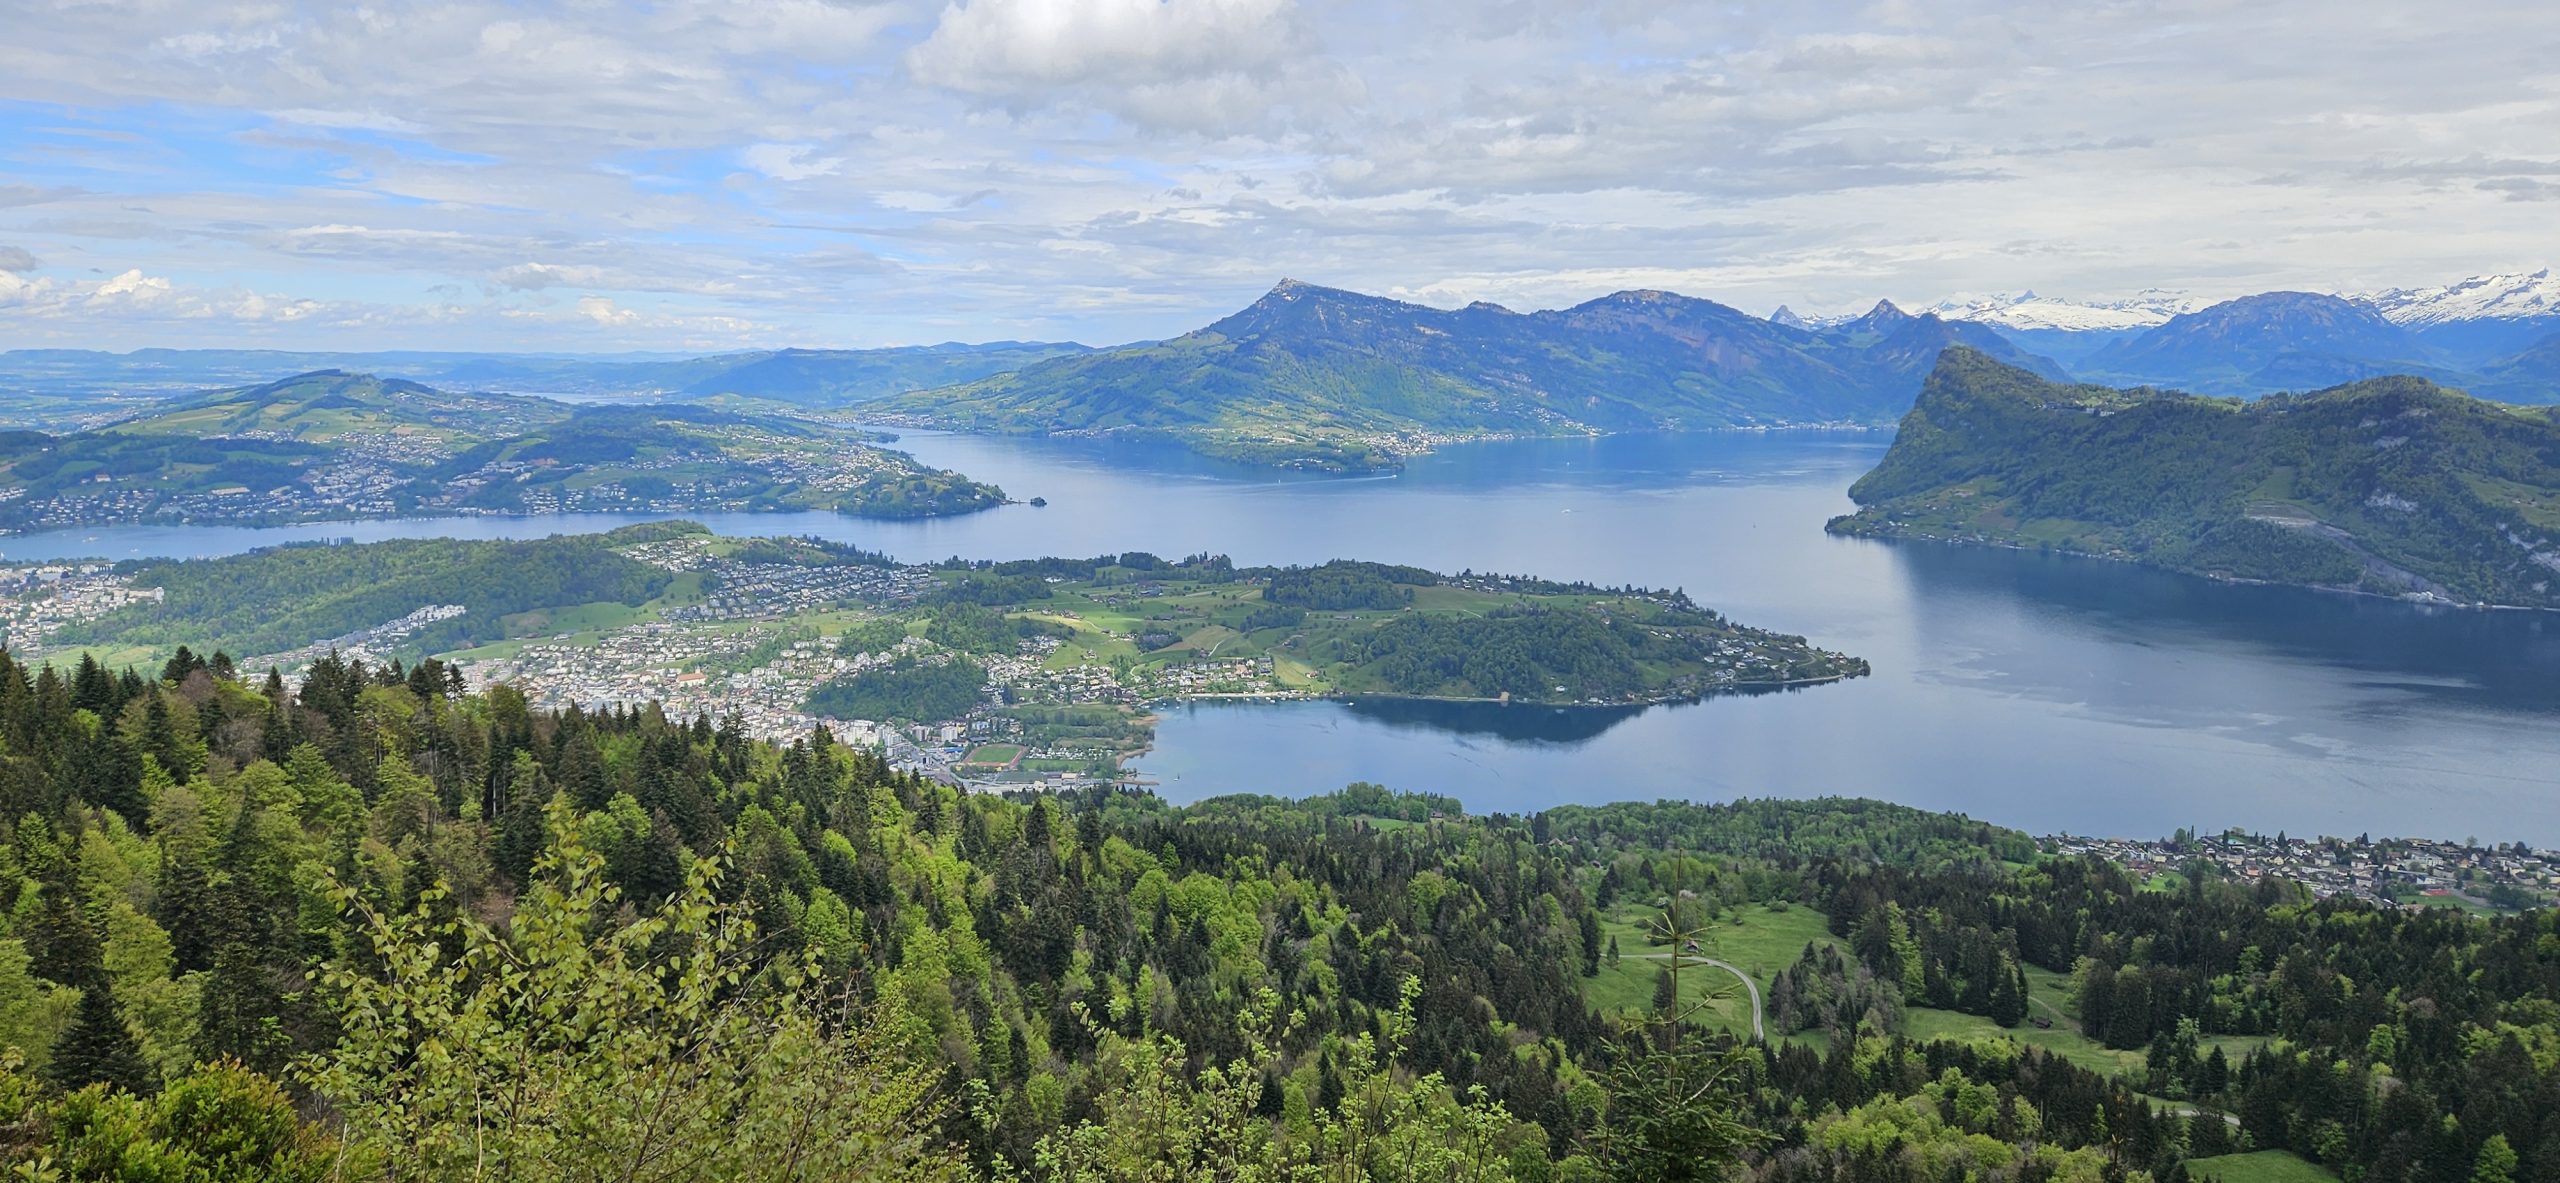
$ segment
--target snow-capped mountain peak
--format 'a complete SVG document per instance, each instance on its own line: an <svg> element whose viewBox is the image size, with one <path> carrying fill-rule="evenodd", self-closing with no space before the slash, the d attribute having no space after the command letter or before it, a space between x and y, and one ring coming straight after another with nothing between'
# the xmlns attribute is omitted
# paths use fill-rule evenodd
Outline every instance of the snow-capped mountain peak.
<svg viewBox="0 0 2560 1183"><path fill-rule="evenodd" d="M2474 277L2438 287L2395 289L2347 297L2372 307L2385 318L2399 325L2417 327L2471 320L2501 320L2560 316L2560 276L2547 266L2539 271Z"/></svg>
<svg viewBox="0 0 2560 1183"><path fill-rule="evenodd" d="M1950 320L1965 320L2018 330L2139 330L2163 324L2175 316L2202 308L2209 302L2180 293L2151 288L2126 299L2110 301L2072 301L2041 296L2031 291L1978 297L1956 297L1920 310Z"/></svg>

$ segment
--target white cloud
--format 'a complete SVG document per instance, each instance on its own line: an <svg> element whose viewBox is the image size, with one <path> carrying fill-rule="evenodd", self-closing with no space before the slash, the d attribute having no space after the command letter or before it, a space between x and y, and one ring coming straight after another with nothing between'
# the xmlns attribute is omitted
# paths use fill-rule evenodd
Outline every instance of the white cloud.
<svg viewBox="0 0 2560 1183"><path fill-rule="evenodd" d="M533 291L556 287L602 287L605 277L602 269L590 266L567 266L529 262L514 265L498 271L492 278L502 287L523 291Z"/></svg>
<svg viewBox="0 0 2560 1183"><path fill-rule="evenodd" d="M283 122L316 128L416 134L429 130L423 125L375 110L327 110L307 108L273 111L273 117Z"/></svg>
<svg viewBox="0 0 2560 1183"><path fill-rule="evenodd" d="M1141 84L1272 70L1298 52L1307 41L1292 0L972 0L946 6L933 35L908 58L919 76L929 82L975 93L998 94L1063 83Z"/></svg>
<svg viewBox="0 0 2560 1183"><path fill-rule="evenodd" d="M627 327L639 324L643 318L637 311L619 308L611 298L599 296L587 296L579 299L576 304L578 313L599 325L610 327Z"/></svg>
<svg viewBox="0 0 2560 1183"><path fill-rule="evenodd" d="M1563 303L1621 286L1669 286L1753 307L1827 308L2024 287L2064 295L2408 286L2550 262L2560 10L2529 0L2418 10L2386 0L2178 0L2132 5L2047 5L2008 0L1756 6L1669 0L1535 0L1429 5L1406 0L461 0L422 7L287 0L102 0L19 12L0 48L0 99L53 112L0 147L0 294L22 337L217 344L253 333L342 347L757 339L846 345L993 336L1159 337L1206 321L1286 274L1449 302Z"/></svg>
<svg viewBox="0 0 2560 1183"><path fill-rule="evenodd" d="M175 294L171 281L164 277L145 276L139 269L131 269L91 288L83 302L92 306L123 304L146 307L166 303Z"/></svg>
<svg viewBox="0 0 2560 1183"><path fill-rule="evenodd" d="M741 163L769 177L786 182L798 181L836 174L845 165L843 156L818 156L818 148L805 144L760 143L749 146L740 152Z"/></svg>
<svg viewBox="0 0 2560 1183"><path fill-rule="evenodd" d="M908 69L923 83L1025 109L1055 102L1092 106L1145 126L1223 134L1272 126L1270 118L1298 105L1329 103L1360 90L1356 78L1313 57L1317 37L1292 0L957 0L945 8L931 35L907 55Z"/></svg>

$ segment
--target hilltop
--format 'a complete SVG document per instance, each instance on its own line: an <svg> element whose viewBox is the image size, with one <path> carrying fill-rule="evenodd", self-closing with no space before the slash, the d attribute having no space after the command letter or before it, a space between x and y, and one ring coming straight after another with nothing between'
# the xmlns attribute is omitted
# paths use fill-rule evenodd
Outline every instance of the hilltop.
<svg viewBox="0 0 2560 1183"><path fill-rule="evenodd" d="M408 437L411 442L445 446L533 430L568 418L571 408L555 401L509 395L447 392L402 379L328 368L249 387L208 393L104 428L116 434L202 438L224 437L330 443L357 436Z"/></svg>
<svg viewBox="0 0 2560 1183"><path fill-rule="evenodd" d="M2039 547L2123 559L2224 578L2285 583L2467 603L2560 608L2560 412L2486 402L2408 375L2369 379L2313 393L2243 402L2151 389L2059 384L1968 350L1950 350L1939 362L1881 464L1850 489L1860 509L1829 524L1834 533Z"/></svg>
<svg viewBox="0 0 2560 1183"><path fill-rule="evenodd" d="M2027 356L1986 328L1902 313L1888 304L1860 320L1814 332L1783 326L1707 300L1654 291L1620 292L1565 309L1522 313L1485 302L1447 310L1286 280L1246 309L1174 339L1041 361L1011 373L871 404L874 415L972 430L1015 433L1137 434L1176 439L1204 452L1259 463L1355 470L1393 467L1401 457L1449 440L1477 437L1882 423L1903 411L1931 361L1948 344L1966 344L2058 375L2048 363Z"/></svg>

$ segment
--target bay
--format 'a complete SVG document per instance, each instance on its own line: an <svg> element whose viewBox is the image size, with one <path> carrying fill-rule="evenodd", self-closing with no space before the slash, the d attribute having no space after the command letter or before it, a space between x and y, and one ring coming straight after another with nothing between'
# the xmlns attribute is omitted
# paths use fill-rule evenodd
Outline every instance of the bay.
<svg viewBox="0 0 2560 1183"><path fill-rule="evenodd" d="M1875 675L1845 684L1608 714L1478 705L1338 702L1173 707L1138 770L1174 801L1236 791L1306 794L1357 780L1454 794L1476 810L1527 810L1566 801L1852 794L1963 812L2032 830L2157 837L2179 826L2560 842L2560 615L2434 609L2291 589L2226 585L2118 564L2029 553L1829 538L1820 528L1887 442L1868 434L1703 434L1470 444L1417 460L1400 475L1344 478L1243 469L1155 444L906 434L902 448L1049 506L1016 505L962 518L884 524L828 514L688 515L726 534L820 534L912 560L1214 551L1247 563L1305 563L1340 557L1678 588L1746 623L1796 632L1871 660ZM259 529L120 527L0 538L0 558L208 556L288 541L434 536L515 537L590 531L665 515L560 515L342 523Z"/></svg>

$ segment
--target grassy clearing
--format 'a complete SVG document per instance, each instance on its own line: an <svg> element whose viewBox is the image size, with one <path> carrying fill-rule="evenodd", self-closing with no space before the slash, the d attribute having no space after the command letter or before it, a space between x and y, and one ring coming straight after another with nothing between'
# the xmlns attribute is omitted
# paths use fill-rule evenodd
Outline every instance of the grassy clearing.
<svg viewBox="0 0 2560 1183"><path fill-rule="evenodd" d="M2104 1075L2143 1071L2146 1058L2142 1052L2107 1049L2080 1033L2074 1026L2059 1022L2049 1030L2027 1024L2005 1029L1986 1017L1915 1007L1906 1009L1904 1031L1914 1039L1945 1039L1962 1040L2005 1039L2051 1052L2076 1065Z"/></svg>
<svg viewBox="0 0 2560 1183"><path fill-rule="evenodd" d="M2449 908L2481 916L2495 916L2503 914L2499 910L2459 896L2449 895L2420 895L2408 901L2429 908Z"/></svg>
<svg viewBox="0 0 2560 1183"><path fill-rule="evenodd" d="M461 662L506 659L514 659L527 645L528 641L516 640L499 642L445 653L438 656L448 662Z"/></svg>
<svg viewBox="0 0 2560 1183"><path fill-rule="evenodd" d="M596 602L514 614L502 618L502 626L509 638L553 636L558 634L616 629L654 618L655 614L648 606L635 606L614 602Z"/></svg>
<svg viewBox="0 0 2560 1183"><path fill-rule="evenodd" d="M175 647L165 652L155 646L88 646L45 652L42 659L68 669L76 667L83 651L90 655L111 672L120 672L129 666L154 677Z"/></svg>
<svg viewBox="0 0 2560 1183"><path fill-rule="evenodd" d="M2321 1166L2309 1162L2287 1151L2270 1150L2189 1160L2186 1164L2190 1179L2215 1183L2338 1183L2339 1176Z"/></svg>
<svg viewBox="0 0 2560 1183"><path fill-rule="evenodd" d="M1718 919L1711 944L1701 948L1704 955L1734 964L1752 977L1765 994L1776 975L1794 962L1807 943L1826 945L1839 943L1828 933L1826 917L1819 911L1796 905L1751 905ZM1604 1014L1643 1012L1651 1007L1656 973L1665 967L1668 948L1648 943L1643 926L1650 910L1632 905L1613 909L1603 919L1604 940L1615 936L1621 952L1621 962L1615 967L1603 963L1599 976L1583 979L1585 997ZM1709 1001L1709 1010L1728 1030L1748 1029L1749 999L1732 975L1708 966L1683 969L1681 988L1685 1002Z"/></svg>
<svg viewBox="0 0 2560 1183"><path fill-rule="evenodd" d="M2029 1021L2016 1028L2002 1028L1985 1017L1927 1008L1908 1008L1904 1030L1915 1039L1936 1038L1964 1039L2005 1038L2059 1055L2078 1066L2106 1075L2144 1072L2147 1060L2144 1051L2109 1049L2081 1033L2067 975L2029 966ZM2267 1042L2266 1036L2209 1036L2203 1041L2206 1049L2219 1045L2234 1064ZM2052 1021L2051 1028L2037 1028L2032 1021L2039 1017Z"/></svg>

